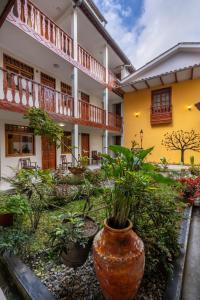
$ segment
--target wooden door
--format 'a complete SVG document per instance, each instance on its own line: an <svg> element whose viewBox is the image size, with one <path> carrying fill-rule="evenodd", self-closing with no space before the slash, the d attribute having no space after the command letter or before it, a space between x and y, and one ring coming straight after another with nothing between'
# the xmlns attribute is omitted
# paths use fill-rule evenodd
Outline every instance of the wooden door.
<svg viewBox="0 0 200 300"><path fill-rule="evenodd" d="M82 156L86 156L89 157L90 155L90 138L89 134L82 133L81 136L81 154Z"/></svg>
<svg viewBox="0 0 200 300"><path fill-rule="evenodd" d="M117 145L121 145L121 136L115 136L114 139L114 144Z"/></svg>
<svg viewBox="0 0 200 300"><path fill-rule="evenodd" d="M42 95L42 108L47 111L50 112L55 112L55 107L56 107L55 103L56 99L55 93L56 81L55 79L43 73L41 73L41 84L45 85L45 87L42 87L41 93Z"/></svg>
<svg viewBox="0 0 200 300"><path fill-rule="evenodd" d="M86 93L81 92L81 100L83 101L81 105L81 118L84 120L88 120L89 122L89 105L90 99L89 95L85 94Z"/></svg>
<svg viewBox="0 0 200 300"><path fill-rule="evenodd" d="M45 169L50 169L55 170L56 168L56 145L49 142L49 141L46 137L42 137L42 168Z"/></svg>
<svg viewBox="0 0 200 300"><path fill-rule="evenodd" d="M116 115L122 116L121 115L121 103L117 103L119 104L116 104L115 109Z"/></svg>

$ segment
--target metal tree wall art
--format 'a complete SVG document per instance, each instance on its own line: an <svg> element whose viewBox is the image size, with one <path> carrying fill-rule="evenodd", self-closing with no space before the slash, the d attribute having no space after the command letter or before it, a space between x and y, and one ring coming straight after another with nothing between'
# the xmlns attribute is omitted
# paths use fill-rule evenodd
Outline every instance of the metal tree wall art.
<svg viewBox="0 0 200 300"><path fill-rule="evenodd" d="M167 133L164 135L164 139L162 141L162 145L166 147L168 151L169 150L177 150L181 152L181 162L184 163L184 157L185 151L190 150L200 152L200 134L195 132L194 130L188 131L179 130L177 131L172 131L171 133Z"/></svg>

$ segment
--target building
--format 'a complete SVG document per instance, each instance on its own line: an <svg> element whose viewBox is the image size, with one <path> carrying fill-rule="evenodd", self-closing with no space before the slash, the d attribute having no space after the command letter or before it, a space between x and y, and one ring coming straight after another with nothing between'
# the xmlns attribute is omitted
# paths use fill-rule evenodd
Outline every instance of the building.
<svg viewBox="0 0 200 300"><path fill-rule="evenodd" d="M46 169L55 169L60 163L61 153L66 154L69 162L72 158L66 148L57 149L44 138L34 136L23 118L26 109L30 107L40 107L49 113L52 118L62 126L65 132L64 141L73 147L76 158L80 155L91 157L93 151L101 152L107 152L109 144L119 144L123 142L123 92L118 85L119 80L132 73L134 69L129 60L105 29L106 20L91 0L76 1L66 0L35 0L31 1L25 0L18 0L14 1L4 1L5 7L0 6L0 157L0 176L7 176L12 172L9 166L15 168L19 167L20 158L28 157L40 167Z"/></svg>
<svg viewBox="0 0 200 300"><path fill-rule="evenodd" d="M181 43L168 50L148 63L126 78L121 83L123 88L126 92L124 96L124 145L130 148L132 140L136 140L140 146L140 131L143 130L143 147L145 148L154 146L154 150L150 157L150 161L155 162L159 162L161 157L166 157L169 163L174 164L180 163L180 151L167 151L161 143L165 133L180 130L189 131L193 129L200 134L200 112L193 106L200 101L200 43ZM189 164L191 155L195 156L195 163L200 163L200 153L191 151L185 152L185 162Z"/></svg>

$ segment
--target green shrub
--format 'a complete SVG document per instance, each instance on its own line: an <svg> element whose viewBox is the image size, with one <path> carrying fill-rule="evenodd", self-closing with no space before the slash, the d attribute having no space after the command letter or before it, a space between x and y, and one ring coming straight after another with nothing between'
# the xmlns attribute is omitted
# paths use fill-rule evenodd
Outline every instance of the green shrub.
<svg viewBox="0 0 200 300"><path fill-rule="evenodd" d="M53 180L51 172L47 170L31 170L21 169L14 177L6 179L14 186L18 193L24 196L28 204L29 209L28 216L30 220L32 231L36 231L40 221L44 209L48 207L52 192L52 188Z"/></svg>
<svg viewBox="0 0 200 300"><path fill-rule="evenodd" d="M30 233L25 231L20 228L21 229L13 228L1 228L0 226L0 253L2 253L5 251L9 251L15 254L20 254L25 252L29 246L29 244L31 237Z"/></svg>
<svg viewBox="0 0 200 300"><path fill-rule="evenodd" d="M141 187L137 192L138 201L135 202L130 213L130 217L133 223L133 229L143 240L145 245L146 263L145 271L147 276L153 273L161 272L167 275L172 271L174 261L179 253L178 237L180 229L180 222L182 214L180 212L180 208L183 204L179 201L176 189L167 185L157 184L153 186L146 186L141 182L139 186ZM142 177L141 181L143 181Z"/></svg>

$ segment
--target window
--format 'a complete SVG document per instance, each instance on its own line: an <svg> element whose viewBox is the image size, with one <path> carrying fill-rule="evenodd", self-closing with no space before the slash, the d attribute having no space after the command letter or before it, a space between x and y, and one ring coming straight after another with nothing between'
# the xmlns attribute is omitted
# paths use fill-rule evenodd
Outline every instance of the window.
<svg viewBox="0 0 200 300"><path fill-rule="evenodd" d="M81 100L88 103L90 102L90 96L82 92L81 93Z"/></svg>
<svg viewBox="0 0 200 300"><path fill-rule="evenodd" d="M17 74L19 74L29 79L33 80L34 78L34 69L31 67L9 56L4 54L3 59L4 67L5 69Z"/></svg>
<svg viewBox="0 0 200 300"><path fill-rule="evenodd" d="M5 127L6 147L6 156L27 156L34 155L34 135L32 131L31 131L29 127L25 126L14 125L6 124Z"/></svg>
<svg viewBox="0 0 200 300"><path fill-rule="evenodd" d="M152 92L152 113L163 112L165 112L170 111L171 107L171 88L164 88L166 89L157 90Z"/></svg>
<svg viewBox="0 0 200 300"><path fill-rule="evenodd" d="M44 73L41 73L41 83L53 89L55 89L56 85L56 81L55 78L52 77Z"/></svg>
<svg viewBox="0 0 200 300"><path fill-rule="evenodd" d="M13 85L14 83L15 89L19 90L20 84L20 79L18 76L14 76L10 74L17 74L29 79L33 80L34 78L34 69L31 67L9 56L4 54L3 58L4 68L9 71L7 74L7 80L8 88L12 88L12 83ZM22 79L23 85L22 83L22 88L24 91L26 90L25 85L26 87L26 82L24 82L23 83L24 79ZM30 95L32 92L33 86L32 82L31 84L30 82L29 89Z"/></svg>
<svg viewBox="0 0 200 300"><path fill-rule="evenodd" d="M72 96L72 90L71 86L65 83L61 82L61 92L68 95Z"/></svg>
<svg viewBox="0 0 200 300"><path fill-rule="evenodd" d="M62 154L66 154L71 153L69 149L70 149L72 145L72 141L71 132L64 132L64 135L62 141L63 142L61 146L61 150ZM64 142L64 146L63 144Z"/></svg>

